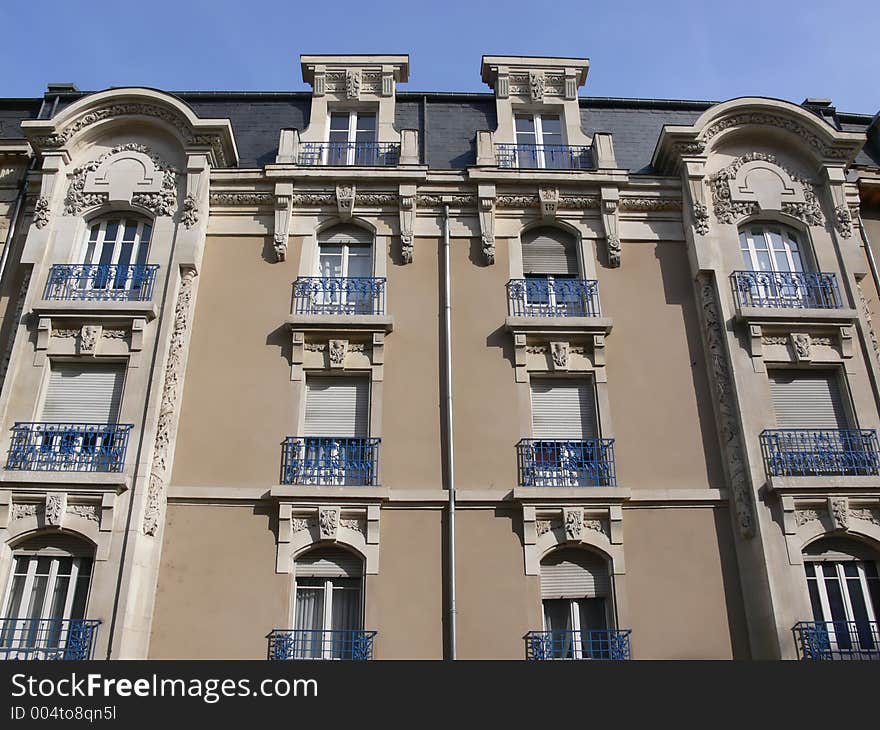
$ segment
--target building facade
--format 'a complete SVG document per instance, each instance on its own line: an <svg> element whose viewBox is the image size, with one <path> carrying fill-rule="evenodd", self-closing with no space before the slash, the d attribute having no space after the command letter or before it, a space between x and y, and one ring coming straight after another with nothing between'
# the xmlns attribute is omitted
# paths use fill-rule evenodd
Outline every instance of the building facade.
<svg viewBox="0 0 880 730"><path fill-rule="evenodd" d="M490 94L407 93L408 56L301 56L308 93L167 92L137 87L84 93L71 85L50 85L42 98L0 100L0 379L0 599L0 655L45 658L667 658L880 658L880 504L878 280L871 244L880 242L880 125L876 117L838 112L828 100L734 99L718 103L580 97L590 65L586 59L484 56L480 72Z"/></svg>

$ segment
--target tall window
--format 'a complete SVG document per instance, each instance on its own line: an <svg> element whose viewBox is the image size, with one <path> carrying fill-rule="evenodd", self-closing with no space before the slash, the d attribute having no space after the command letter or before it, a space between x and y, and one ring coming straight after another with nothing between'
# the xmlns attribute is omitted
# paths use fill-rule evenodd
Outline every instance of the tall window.
<svg viewBox="0 0 880 730"><path fill-rule="evenodd" d="M880 658L880 634L876 623L880 618L880 577L876 555L864 548L849 541L831 538L814 543L806 550L804 566L814 621L824 622L832 652L871 652L875 658Z"/></svg>
<svg viewBox="0 0 880 730"><path fill-rule="evenodd" d="M85 618L94 553L89 545L75 538L63 534L33 538L14 550L12 571L5 591L0 636L0 655L9 658L57 658L53 654L63 647L70 629L68 621Z"/></svg>
<svg viewBox="0 0 880 730"><path fill-rule="evenodd" d="M543 226L529 230L522 234L522 258L525 281L526 313L532 316L557 316L561 314L577 314L587 311L583 290L573 284L578 275L578 262L575 237L559 228Z"/></svg>
<svg viewBox="0 0 880 730"><path fill-rule="evenodd" d="M330 119L328 159L326 165L376 165L377 150L374 144L377 140L377 121L375 112L349 111L331 112Z"/></svg>
<svg viewBox="0 0 880 730"><path fill-rule="evenodd" d="M373 273L373 236L369 231L351 224L334 227L319 234L318 274L323 280L313 293L315 298L311 311L348 314L371 314L375 309L376 283L370 280Z"/></svg>
<svg viewBox="0 0 880 730"><path fill-rule="evenodd" d="M335 547L313 549L296 559L295 566L296 589L294 627L299 633L294 659L351 659L363 625L362 584L363 562L352 553Z"/></svg>
<svg viewBox="0 0 880 730"><path fill-rule="evenodd" d="M553 552L541 561L541 587L544 631L550 632L553 658L610 658L607 630L610 626L610 582L608 562L597 554L587 550L575 548L564 548Z"/></svg>
<svg viewBox="0 0 880 730"><path fill-rule="evenodd" d="M152 230L152 224L144 219L132 217L105 217L91 223L84 248L82 263L89 268L85 274L88 279L87 288L95 290L104 290L108 289L130 291L138 289L145 285L147 259Z"/></svg>
<svg viewBox="0 0 880 730"><path fill-rule="evenodd" d="M752 224L742 228L739 235L740 245L746 270L762 272L802 272L806 269L799 237L792 229L780 225Z"/></svg>
<svg viewBox="0 0 880 730"><path fill-rule="evenodd" d="M515 125L518 167L555 168L565 168L571 165L562 164L563 160L559 154L561 147L564 143L561 120L558 115L550 114L525 114L521 113L515 115Z"/></svg>

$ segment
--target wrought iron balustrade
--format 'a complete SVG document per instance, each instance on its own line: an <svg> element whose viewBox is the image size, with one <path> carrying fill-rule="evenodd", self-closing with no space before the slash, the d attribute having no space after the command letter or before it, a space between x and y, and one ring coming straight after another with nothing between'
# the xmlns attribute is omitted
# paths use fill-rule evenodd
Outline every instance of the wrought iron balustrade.
<svg viewBox="0 0 880 730"><path fill-rule="evenodd" d="M631 629L609 629L607 630L586 630L578 631L566 630L532 631L525 636L527 659L534 660L629 660L631 656Z"/></svg>
<svg viewBox="0 0 880 730"><path fill-rule="evenodd" d="M147 301L152 300L158 265L110 265L106 264L88 265L57 264L51 267L43 296L44 300L83 301Z"/></svg>
<svg viewBox="0 0 880 730"><path fill-rule="evenodd" d="M7 470L121 472L124 467L126 449L132 424L50 423L36 423L16 422L12 430L12 437L6 466Z"/></svg>
<svg viewBox="0 0 880 730"><path fill-rule="evenodd" d="M316 143L308 142L302 144L299 155L298 164L306 166L352 166L375 167L390 167L399 165L400 147L399 143L369 142L328 142Z"/></svg>
<svg viewBox="0 0 880 730"><path fill-rule="evenodd" d="M507 284L508 309L510 316L529 317L597 317L601 315L598 291L598 282L594 280L559 278L546 279L542 278L511 279Z"/></svg>
<svg viewBox="0 0 880 730"><path fill-rule="evenodd" d="M386 279L377 277L299 277L294 284L295 314L304 314L383 315L385 311L385 295Z"/></svg>
<svg viewBox="0 0 880 730"><path fill-rule="evenodd" d="M616 486L616 478L613 446L614 439L593 438L581 440L522 439L517 445L519 484L526 487Z"/></svg>
<svg viewBox="0 0 880 730"><path fill-rule="evenodd" d="M13 660L85 660L92 659L100 620L84 619L34 618L16 618L0 618L0 659Z"/></svg>
<svg viewBox="0 0 880 730"><path fill-rule="evenodd" d="M793 630L796 643L802 659L809 660L869 660L880 661L880 624L875 621L805 621L796 623Z"/></svg>
<svg viewBox="0 0 880 730"><path fill-rule="evenodd" d="M876 431L872 429L850 429L832 430L810 429L777 429L762 431L760 438L767 476L867 476L880 474L880 453Z"/></svg>
<svg viewBox="0 0 880 730"><path fill-rule="evenodd" d="M587 146L563 145L507 144L496 144L497 165L502 168L550 169L569 170L592 169L591 147Z"/></svg>
<svg viewBox="0 0 880 730"><path fill-rule="evenodd" d="M377 631L353 630L281 630L277 629L270 632L268 654L270 660L316 660L323 659L363 661L373 659L373 645Z"/></svg>
<svg viewBox="0 0 880 730"><path fill-rule="evenodd" d="M730 277L738 305L742 307L777 308L806 308L837 309L843 306L836 276L832 273L814 272L775 272L735 271Z"/></svg>
<svg viewBox="0 0 880 730"><path fill-rule="evenodd" d="M378 482L378 461L380 438L333 437L288 437L283 441L281 484L322 485L343 485L376 486Z"/></svg>

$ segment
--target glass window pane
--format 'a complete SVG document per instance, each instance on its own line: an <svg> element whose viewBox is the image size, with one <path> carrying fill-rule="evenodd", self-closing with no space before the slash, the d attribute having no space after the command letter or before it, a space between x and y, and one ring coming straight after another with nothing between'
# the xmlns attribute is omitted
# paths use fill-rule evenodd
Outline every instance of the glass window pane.
<svg viewBox="0 0 880 730"><path fill-rule="evenodd" d="M331 113L330 124L330 130L343 130L347 131L349 127L349 112L335 112Z"/></svg>
<svg viewBox="0 0 880 730"><path fill-rule="evenodd" d="M134 241L136 236L138 225L137 221L125 221L123 236L123 241Z"/></svg>
<svg viewBox="0 0 880 730"><path fill-rule="evenodd" d="M515 129L517 133L529 133L534 134L535 130L534 125L534 121L531 116L521 115L516 115L515 120Z"/></svg>
<svg viewBox="0 0 880 730"><path fill-rule="evenodd" d="M357 117L356 126L358 131L366 131L373 132L376 128L376 118L375 114L370 113L368 114L359 114Z"/></svg>
<svg viewBox="0 0 880 730"><path fill-rule="evenodd" d="M95 223L97 224L92 225L90 230L89 241L97 241L100 229L100 223Z"/></svg>
<svg viewBox="0 0 880 730"><path fill-rule="evenodd" d="M815 580L808 580L808 589L813 616L814 621L824 621L825 619L822 609L818 586Z"/></svg>
<svg viewBox="0 0 880 730"><path fill-rule="evenodd" d="M145 222L142 227L141 240L144 243L148 243L151 239L152 228L151 224Z"/></svg>
<svg viewBox="0 0 880 730"><path fill-rule="evenodd" d="M119 226L120 221L116 220L112 220L107 222L105 231L104 240L107 241L115 242L118 236Z"/></svg>

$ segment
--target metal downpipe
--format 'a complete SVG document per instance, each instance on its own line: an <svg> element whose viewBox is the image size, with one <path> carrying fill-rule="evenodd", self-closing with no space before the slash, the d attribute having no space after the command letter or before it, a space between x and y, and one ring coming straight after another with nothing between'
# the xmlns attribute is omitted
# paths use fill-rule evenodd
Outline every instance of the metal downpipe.
<svg viewBox="0 0 880 730"><path fill-rule="evenodd" d="M444 293L445 377L446 383L445 414L447 426L446 452L448 472L448 500L447 545L448 579L449 659L456 660L457 656L456 641L457 636L456 624L455 537L455 512L456 508L455 495L454 447L452 375L451 330L451 285L450 260L449 205L444 203L443 214Z"/></svg>

